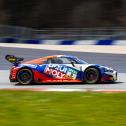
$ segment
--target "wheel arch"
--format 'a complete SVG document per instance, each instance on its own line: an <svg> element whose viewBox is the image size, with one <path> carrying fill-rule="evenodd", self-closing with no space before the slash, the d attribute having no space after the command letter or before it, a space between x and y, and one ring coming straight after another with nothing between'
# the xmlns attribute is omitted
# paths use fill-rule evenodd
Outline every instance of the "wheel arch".
<svg viewBox="0 0 126 126"><path fill-rule="evenodd" d="M98 79L101 79L101 75L102 75L100 68L96 67L98 66L90 65L92 66L88 66L84 71L84 75L83 78L84 80L85 72L86 70L90 68L94 68L98 70L99 72L100 78Z"/></svg>
<svg viewBox="0 0 126 126"><path fill-rule="evenodd" d="M17 76L19 71L23 69L27 69L31 71L33 75L33 81L34 79L34 74L31 68L26 66L21 67L17 72L16 75L16 79L17 81Z"/></svg>

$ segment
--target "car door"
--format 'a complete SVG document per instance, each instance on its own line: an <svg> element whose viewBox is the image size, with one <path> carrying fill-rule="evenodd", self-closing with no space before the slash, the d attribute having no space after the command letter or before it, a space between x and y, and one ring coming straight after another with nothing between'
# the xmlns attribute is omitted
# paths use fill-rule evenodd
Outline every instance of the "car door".
<svg viewBox="0 0 126 126"><path fill-rule="evenodd" d="M47 66L44 72L47 74L48 74L54 79L52 80L67 82L67 81L69 82L73 81L71 82L78 82L82 81L82 75L81 68L80 66L76 64L76 62L71 61L69 58L65 57L54 57L56 58L51 58L47 60Z"/></svg>
<svg viewBox="0 0 126 126"><path fill-rule="evenodd" d="M68 68L67 74L71 77L73 77L70 79L77 81L83 81L83 75L82 68L82 64L79 64L76 62L77 61L69 57L61 57L66 60L66 58L68 62L64 62L64 64L66 64Z"/></svg>

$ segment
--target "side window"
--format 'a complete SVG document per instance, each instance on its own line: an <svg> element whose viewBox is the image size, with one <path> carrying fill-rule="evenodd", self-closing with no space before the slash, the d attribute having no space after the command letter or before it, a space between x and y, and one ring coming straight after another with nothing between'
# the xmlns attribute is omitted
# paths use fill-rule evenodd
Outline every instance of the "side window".
<svg viewBox="0 0 126 126"><path fill-rule="evenodd" d="M59 58L51 58L47 60L47 64L51 64L49 63L56 64L63 64L63 61Z"/></svg>
<svg viewBox="0 0 126 126"><path fill-rule="evenodd" d="M51 63L51 59L47 59L47 64L50 64Z"/></svg>
<svg viewBox="0 0 126 126"><path fill-rule="evenodd" d="M71 63L70 59L65 57L61 57L60 59L62 60L63 64L71 64Z"/></svg>
<svg viewBox="0 0 126 126"><path fill-rule="evenodd" d="M47 63L50 64L50 63L55 64L71 64L71 60L69 58L63 57L59 57L57 58L51 58L47 60Z"/></svg>

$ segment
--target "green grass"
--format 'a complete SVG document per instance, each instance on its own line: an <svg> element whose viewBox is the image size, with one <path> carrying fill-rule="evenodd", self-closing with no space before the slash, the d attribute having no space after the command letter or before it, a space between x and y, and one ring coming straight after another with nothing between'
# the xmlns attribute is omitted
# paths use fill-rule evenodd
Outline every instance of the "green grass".
<svg viewBox="0 0 126 126"><path fill-rule="evenodd" d="M0 126L126 126L126 93L96 93L72 92L74 93L69 92L65 93L61 92L42 92L20 91L0 91Z"/></svg>

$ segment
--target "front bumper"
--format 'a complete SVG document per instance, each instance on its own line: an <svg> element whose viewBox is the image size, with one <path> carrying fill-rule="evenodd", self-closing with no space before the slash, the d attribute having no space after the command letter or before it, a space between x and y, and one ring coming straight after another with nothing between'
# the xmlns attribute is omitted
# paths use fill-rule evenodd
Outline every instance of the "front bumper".
<svg viewBox="0 0 126 126"><path fill-rule="evenodd" d="M115 71L111 72L106 72L102 75L101 80L103 82L113 82L117 80L117 72Z"/></svg>

